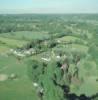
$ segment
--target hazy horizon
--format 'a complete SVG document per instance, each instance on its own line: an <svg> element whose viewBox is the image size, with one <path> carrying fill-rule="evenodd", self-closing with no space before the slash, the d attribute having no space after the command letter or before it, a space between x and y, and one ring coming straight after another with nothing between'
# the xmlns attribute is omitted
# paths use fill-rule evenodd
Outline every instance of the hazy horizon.
<svg viewBox="0 0 98 100"><path fill-rule="evenodd" d="M63 1L59 0L0 0L0 14L23 14L28 13L32 14L30 13L41 14L63 14L78 13L76 14L81 13L98 13L98 0L61 0Z"/></svg>

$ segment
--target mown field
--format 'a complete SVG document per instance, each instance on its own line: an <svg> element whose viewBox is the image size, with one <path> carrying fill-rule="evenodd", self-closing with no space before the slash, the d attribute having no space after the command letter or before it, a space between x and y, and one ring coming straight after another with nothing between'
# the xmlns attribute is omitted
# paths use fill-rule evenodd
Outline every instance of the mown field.
<svg viewBox="0 0 98 100"><path fill-rule="evenodd" d="M19 32L10 32L5 34L1 33L3 34L0 34L0 37L8 38L12 39L21 40L27 41L25 40L29 41L35 39L44 39L42 40L50 38L49 37L48 32L42 31L43 32L39 31L41 32L36 31L32 32L34 31L21 31Z"/></svg>

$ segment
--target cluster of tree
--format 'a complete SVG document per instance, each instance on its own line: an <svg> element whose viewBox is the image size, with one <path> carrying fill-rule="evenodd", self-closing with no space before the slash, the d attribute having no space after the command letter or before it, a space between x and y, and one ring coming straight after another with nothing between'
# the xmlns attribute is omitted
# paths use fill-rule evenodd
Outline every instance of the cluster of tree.
<svg viewBox="0 0 98 100"><path fill-rule="evenodd" d="M86 100L91 100L90 97L85 96L87 95L82 95L82 94L79 96L78 97L75 93L71 94L70 93L71 89L70 91L70 84L72 84L74 78L75 79L79 80L78 74L79 75L78 71L78 67L71 66L74 67L73 72L70 71L70 67L71 67L69 63L69 60L68 59L64 59L59 61L57 61L53 59L52 60L51 62L47 62L41 61L37 59L38 60L32 60L28 62L28 74L31 80L36 83L42 88L43 88L42 95L38 95L41 100L66 100L67 97L68 99L69 100L83 100L83 97ZM79 56L75 55L75 62L73 63L79 62L77 61L81 61L80 60ZM39 91L40 93L40 90Z"/></svg>
<svg viewBox="0 0 98 100"><path fill-rule="evenodd" d="M0 33L10 32L15 31L42 31L40 30L48 31L50 33L65 33L65 32L70 34L71 32L72 34L72 30L69 28L68 30L67 26L69 27L73 25L71 24L77 24L74 22L75 21L70 19L74 16L72 15L68 15L70 16L64 15L62 19L60 15L38 15L40 16L36 15L28 15L22 14L24 15L0 15ZM81 24L80 24L80 26L86 26ZM66 18L66 20L62 20L64 19Z"/></svg>

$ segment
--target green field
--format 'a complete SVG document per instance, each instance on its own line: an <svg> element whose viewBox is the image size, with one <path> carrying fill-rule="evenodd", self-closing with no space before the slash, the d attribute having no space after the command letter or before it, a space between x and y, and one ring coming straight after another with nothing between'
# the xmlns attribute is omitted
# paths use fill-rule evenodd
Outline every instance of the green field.
<svg viewBox="0 0 98 100"><path fill-rule="evenodd" d="M0 44L0 53L2 53L10 50L11 49L7 46L3 46L5 45Z"/></svg>
<svg viewBox="0 0 98 100"><path fill-rule="evenodd" d="M65 42L69 43L72 42L72 43L76 42L77 44L79 42L84 44L88 42L87 41L77 37L73 36L65 36L57 40L61 40L59 41L67 43Z"/></svg>
<svg viewBox="0 0 98 100"><path fill-rule="evenodd" d="M31 31L22 31L18 32L14 32L8 33L3 34L5 33L0 34L0 37L4 37L12 39L12 38L18 40L18 39L21 40L30 40L41 39L45 40L43 39L48 39L49 37L48 33L44 31L40 32L33 31L35 32Z"/></svg>
<svg viewBox="0 0 98 100"><path fill-rule="evenodd" d="M28 44L28 41L20 40L22 41L18 40L7 38L0 37L0 43L7 46L12 47L21 47L25 45L27 42Z"/></svg>
<svg viewBox="0 0 98 100"><path fill-rule="evenodd" d="M0 56L0 75L3 74L9 76L12 74L16 74L17 76L18 77L14 80L8 79L4 81L0 82L0 99L3 100L21 100L19 99L24 100L32 100L32 98L36 98L37 99L36 93L31 81L28 76L27 73L28 73L27 70L27 66L25 62L26 61L25 59L20 61L19 61L14 57L13 56L11 57Z"/></svg>

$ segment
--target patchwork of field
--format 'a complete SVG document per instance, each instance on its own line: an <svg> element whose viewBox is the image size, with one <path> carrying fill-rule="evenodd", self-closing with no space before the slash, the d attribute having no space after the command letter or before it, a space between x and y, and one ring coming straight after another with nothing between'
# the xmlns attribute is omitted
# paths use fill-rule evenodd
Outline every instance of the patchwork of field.
<svg viewBox="0 0 98 100"><path fill-rule="evenodd" d="M97 100L98 98L98 34L97 36L98 28L98 15L18 15L16 16L8 15L4 17L0 16L0 22L2 22L2 25L0 25L0 100ZM6 19L7 22L3 21Z"/></svg>

